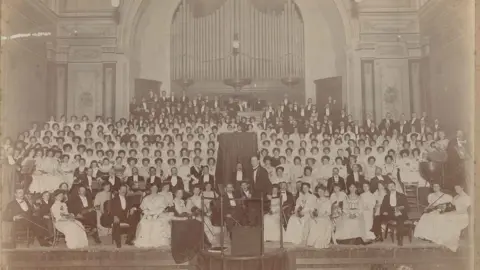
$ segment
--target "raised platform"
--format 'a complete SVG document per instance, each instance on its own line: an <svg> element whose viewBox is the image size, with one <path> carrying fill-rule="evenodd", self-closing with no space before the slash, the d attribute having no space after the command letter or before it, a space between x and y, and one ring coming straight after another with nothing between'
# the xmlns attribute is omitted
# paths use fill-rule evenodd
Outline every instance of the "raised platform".
<svg viewBox="0 0 480 270"><path fill-rule="evenodd" d="M423 270L436 269L453 269L457 270L468 269L469 247L465 242L458 252L454 253L427 242L417 240L412 243L406 243L403 247L399 247L386 240L385 242L366 246L333 246L327 249L320 250L316 249L299 248L292 245L284 245L288 256L288 270L327 269L354 269L359 270L382 269L396 269L400 264ZM120 269L124 270L137 269L168 270L173 269L210 270L199 267L195 259L188 263L177 265L173 260L169 249L143 249L127 246L117 249L111 244L93 245L89 249L81 250L68 250L63 245L54 248L30 247L20 247L14 250L2 250L2 269ZM266 243L265 248L266 252L278 252L279 243ZM371 268L381 266L385 268Z"/></svg>

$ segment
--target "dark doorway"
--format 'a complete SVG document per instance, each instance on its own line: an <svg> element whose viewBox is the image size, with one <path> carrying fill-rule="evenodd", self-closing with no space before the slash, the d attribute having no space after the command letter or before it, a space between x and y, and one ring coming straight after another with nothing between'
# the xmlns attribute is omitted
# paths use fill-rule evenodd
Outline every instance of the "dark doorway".
<svg viewBox="0 0 480 270"><path fill-rule="evenodd" d="M320 112L323 110L328 101L328 97L331 96L334 101L335 99L336 109L343 109L342 90L342 77L340 76L338 77L334 77L322 79L315 80L314 82L316 86L316 100L317 108Z"/></svg>
<svg viewBox="0 0 480 270"><path fill-rule="evenodd" d="M135 98L140 101L143 97L148 97L148 94L150 90L151 90L160 97L160 88L162 84L162 82L153 80L143 79L135 79Z"/></svg>

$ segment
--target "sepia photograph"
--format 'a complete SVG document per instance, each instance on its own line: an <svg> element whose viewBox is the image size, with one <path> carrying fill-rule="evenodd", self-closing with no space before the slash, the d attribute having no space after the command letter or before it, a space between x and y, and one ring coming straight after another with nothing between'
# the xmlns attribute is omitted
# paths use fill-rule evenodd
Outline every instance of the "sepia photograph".
<svg viewBox="0 0 480 270"><path fill-rule="evenodd" d="M474 143L480 132L476 126L476 106L480 106L475 78L480 79L480 59L475 54L480 45L480 9L475 0L0 0L0 270L317 270L469 270L480 264L480 253L475 251L476 235L476 174L480 169L474 161L480 150Z"/></svg>

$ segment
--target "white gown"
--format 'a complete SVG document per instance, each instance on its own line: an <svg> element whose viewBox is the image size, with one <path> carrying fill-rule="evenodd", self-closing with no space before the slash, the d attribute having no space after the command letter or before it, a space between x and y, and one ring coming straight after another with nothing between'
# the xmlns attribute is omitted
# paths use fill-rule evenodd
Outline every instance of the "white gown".
<svg viewBox="0 0 480 270"><path fill-rule="evenodd" d="M343 214L336 222L335 239L340 240L346 240L358 238L363 238L365 234L364 222L363 217L363 205L362 200L359 195L357 198L350 199L347 195L343 202Z"/></svg>
<svg viewBox="0 0 480 270"><path fill-rule="evenodd" d="M151 194L144 198L140 206L143 211L143 215L138 225L137 230L135 244L136 247L162 247L170 245L171 233L171 228L170 221L173 216L169 213L163 213L168 204L166 196L159 194Z"/></svg>
<svg viewBox="0 0 480 270"><path fill-rule="evenodd" d="M32 182L29 188L31 193L41 193L45 191L52 192L56 190L63 181L58 169L59 165L57 160L53 158L45 158L41 159L36 159L36 171L32 175Z"/></svg>
<svg viewBox="0 0 480 270"><path fill-rule="evenodd" d="M467 210L471 202L469 196L465 194L461 195L457 195L454 199L448 194L443 195L440 199L438 199L442 194L437 195L432 193L428 197L429 205L436 201L433 205L444 204L442 203L452 202L456 209L455 211L445 213L441 214L437 211L431 211L433 212L423 214L415 228L414 237L419 238L426 239L438 244L443 245L453 251L458 250L458 244L461 231L469 225L469 219Z"/></svg>
<svg viewBox="0 0 480 270"><path fill-rule="evenodd" d="M319 197L316 201L314 208L317 211L318 215L317 217L312 217L307 221L308 233L306 244L311 247L318 248L327 248L330 243L332 235L332 223L330 218L331 212L331 204L329 198L320 199Z"/></svg>
<svg viewBox="0 0 480 270"><path fill-rule="evenodd" d="M315 196L309 193L305 194L301 194L298 198L296 202L295 212L290 218L288 222L287 229L285 235L285 242L289 242L298 245L305 242L307 235L306 228L305 224L310 217L310 213L314 208L316 200ZM300 217L295 213L300 212L303 216Z"/></svg>
<svg viewBox="0 0 480 270"><path fill-rule="evenodd" d="M203 207L204 211L203 210L204 214L203 220L204 224L204 231L209 241L213 244L215 241L215 235L219 233L221 229L220 227L213 226L211 222L211 212L209 211L209 207L205 204L210 202L211 201L206 199L205 198ZM193 196L188 199L187 204L187 209L191 211L192 207L197 207L198 209L202 209L202 205L201 198L200 196ZM198 216L195 218L201 222L202 220L202 216Z"/></svg>
<svg viewBox="0 0 480 270"><path fill-rule="evenodd" d="M400 170L400 173L401 181L406 184L418 184L419 187L428 187L429 185L427 181L420 175L419 168L419 162L417 159L411 158L404 158L398 161L398 166Z"/></svg>
<svg viewBox="0 0 480 270"><path fill-rule="evenodd" d="M264 216L264 241L280 241L280 230L284 230L282 225L281 227L280 216L281 212L280 197L276 197L271 199L270 212L272 213L266 213ZM285 230L283 233L285 234Z"/></svg>
<svg viewBox="0 0 480 270"><path fill-rule="evenodd" d="M374 234L371 230L373 225L374 213L376 202L376 196L369 191L366 191L360 195L362 201L363 209L363 216L362 214L365 231L365 232L363 240L366 241L375 239L375 235Z"/></svg>
<svg viewBox="0 0 480 270"><path fill-rule="evenodd" d="M55 220L54 225L56 229L65 235L66 246L70 249L82 248L88 246L88 241L84 226L77 220L72 220L64 218L62 215L68 215L67 205L62 202L56 201L51 208L51 213Z"/></svg>

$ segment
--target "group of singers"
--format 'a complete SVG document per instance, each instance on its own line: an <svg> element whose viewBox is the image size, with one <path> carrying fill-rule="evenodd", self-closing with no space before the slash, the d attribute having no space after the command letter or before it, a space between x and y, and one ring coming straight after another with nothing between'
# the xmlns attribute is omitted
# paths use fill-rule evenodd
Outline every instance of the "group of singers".
<svg viewBox="0 0 480 270"><path fill-rule="evenodd" d="M449 148L466 148L462 133L453 140L447 140L438 120L431 121L424 112L419 119L414 112L411 119L395 121L389 113L377 126L370 114L361 126L330 97L321 110L310 99L305 106L289 101L287 97L275 108L269 104L264 106L261 120L237 117L237 112L245 109L246 104L232 99L225 105L217 98L167 96L163 91L159 98L152 92L141 103L132 103L132 121L97 118L93 123L85 115L80 121L74 116L69 123L63 118L57 121L53 118L42 126L36 125L18 136L17 141L8 141L1 149L6 161L2 169L12 166L20 169L21 188L2 189L3 198L15 197L8 207L3 219L31 228L41 245L49 245L50 224L66 235L67 247L85 247L87 233L100 243L99 237L111 233L116 245L121 247L120 234L127 232L126 244L157 247L169 244L171 220L180 217L189 217L200 220L199 216L204 216L206 238L213 243L219 230L218 194L224 194L225 222L229 232L236 225L258 225L264 212L265 239L278 242L281 228L285 229L284 241L318 247L325 247L332 243L366 243L381 239L382 223L394 219L398 223L397 234L400 245L405 233L401 225L407 218L408 207L402 185L409 182L428 187L428 183L418 173L418 163L421 159L449 154ZM257 132L259 139L259 157L251 158L254 171L244 172L240 163L232 178L221 180L230 184L219 190L214 178L218 133L241 131ZM466 223L452 227L451 238L444 240L444 234L427 235L435 230L423 226L434 220L422 218L414 235L434 242L451 246ZM466 213L468 197L457 184L458 199L452 198L450 203L460 209L447 213ZM266 195L264 210L253 198ZM27 200L32 194L41 195L36 200ZM439 204L429 196L428 202L434 206ZM435 210L423 216L431 216L439 211ZM201 195L207 198L202 207ZM441 218L451 216L442 211Z"/></svg>

